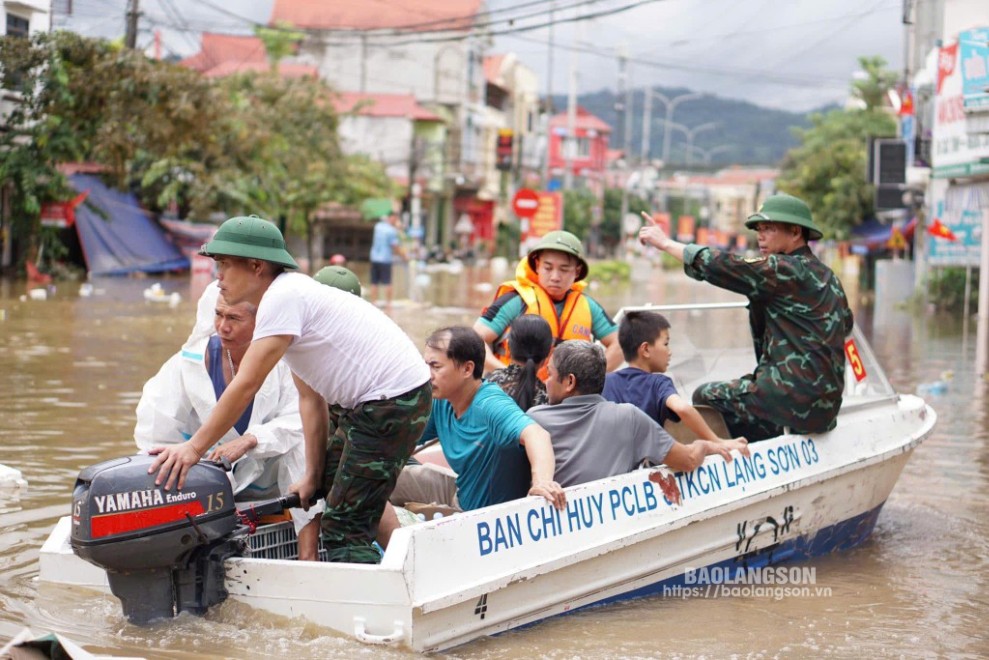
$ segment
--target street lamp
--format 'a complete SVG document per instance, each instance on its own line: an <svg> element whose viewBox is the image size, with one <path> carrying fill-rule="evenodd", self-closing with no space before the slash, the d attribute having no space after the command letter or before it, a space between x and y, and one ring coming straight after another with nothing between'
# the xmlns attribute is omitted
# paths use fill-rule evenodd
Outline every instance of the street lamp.
<svg viewBox="0 0 989 660"><path fill-rule="evenodd" d="M692 128L680 123L663 120L660 120L664 122L664 132L666 136L669 136L671 128L679 130L685 134L687 138L687 165L690 164L692 150L694 149L693 142L695 135L705 130L710 130L721 126L720 122L708 122ZM666 164L664 159L664 165Z"/></svg>
<svg viewBox="0 0 989 660"><path fill-rule="evenodd" d="M711 130L720 126L720 122L708 122L692 128L688 130L688 137L686 157L686 164L688 167L691 165L692 157L693 140L695 135L705 130Z"/></svg>
<svg viewBox="0 0 989 660"><path fill-rule="evenodd" d="M719 145L709 149L704 149L695 145L691 145L691 151L697 153L703 157L705 165L710 165L713 157L716 154L723 151L728 151L736 147L733 145Z"/></svg>
<svg viewBox="0 0 989 660"><path fill-rule="evenodd" d="M649 138L653 97L663 101L665 106L664 135L662 158L665 165L668 161L670 145L670 135L668 127L673 124L673 117L676 106L684 102L701 98L704 94L694 92L680 95L671 99L660 92L650 89L645 89L645 104L643 118L642 157L643 161L648 160L649 150Z"/></svg>

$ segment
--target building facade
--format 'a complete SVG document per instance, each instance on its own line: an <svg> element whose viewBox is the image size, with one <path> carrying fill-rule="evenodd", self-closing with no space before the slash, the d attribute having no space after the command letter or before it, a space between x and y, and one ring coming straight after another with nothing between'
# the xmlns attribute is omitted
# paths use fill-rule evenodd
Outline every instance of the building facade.
<svg viewBox="0 0 989 660"><path fill-rule="evenodd" d="M482 0L446 0L440 3L417 0L398 0L386 3L327 3L317 0L275 0L269 25L288 25L306 35L300 46L296 61L317 66L320 77L341 93L408 95L444 121L446 128L442 157L436 161L439 172L431 172L424 191L430 203L423 205L426 216L425 243L448 245L453 239L457 200L479 199L478 194L485 186L486 120L483 57L488 41L483 31L476 28L485 9ZM405 163L389 160L389 165L409 167L418 154L410 150ZM410 184L410 196L404 201L407 210L413 207Z"/></svg>

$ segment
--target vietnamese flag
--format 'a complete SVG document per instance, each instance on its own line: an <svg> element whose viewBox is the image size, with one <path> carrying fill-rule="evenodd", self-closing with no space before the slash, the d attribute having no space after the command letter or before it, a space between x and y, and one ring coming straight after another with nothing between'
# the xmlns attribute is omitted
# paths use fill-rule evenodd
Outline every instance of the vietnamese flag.
<svg viewBox="0 0 989 660"><path fill-rule="evenodd" d="M928 233L936 237L946 239L953 242L957 240L957 238L954 233L937 218L935 218L932 224L927 229Z"/></svg>
<svg viewBox="0 0 989 660"><path fill-rule="evenodd" d="M900 116L914 116L915 111L913 95L910 89L904 89L900 95L901 101L901 105L898 114Z"/></svg>

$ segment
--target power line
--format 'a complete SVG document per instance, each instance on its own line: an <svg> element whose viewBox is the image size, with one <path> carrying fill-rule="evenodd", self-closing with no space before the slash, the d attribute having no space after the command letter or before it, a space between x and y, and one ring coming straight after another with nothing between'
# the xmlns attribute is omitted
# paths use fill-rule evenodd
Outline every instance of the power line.
<svg viewBox="0 0 989 660"><path fill-rule="evenodd" d="M788 51L785 55L785 58L791 58L798 54L803 53L817 46L822 42L828 39L834 34L847 27L853 22L878 10L884 0L877 0L870 8L859 13L848 17L848 20L845 20L817 39L804 43L797 49ZM777 61L770 64L774 65L779 63L781 59L777 58Z"/></svg>
<svg viewBox="0 0 989 660"><path fill-rule="evenodd" d="M638 0L629 4L593 13L577 15L570 17L528 26L516 27L487 32L482 35L452 35L430 38L388 42L392 46L428 43L436 43L465 40L474 36L490 37L522 33L540 29L553 25L585 21L618 14L643 6L668 0ZM372 33L367 36L374 37L379 36ZM346 45L342 41L340 45Z"/></svg>
<svg viewBox="0 0 989 660"><path fill-rule="evenodd" d="M531 18L547 16L557 11L562 11L600 3L608 0L571 0L572 4L542 9L531 13L490 20L484 20L472 23L470 27L475 30L502 23L511 25L516 21ZM386 29L388 30L380 32L375 30L374 36L404 35L409 33L420 34L432 32L443 32L450 31L450 27L431 30L416 29L414 24ZM541 0L537 2L533 2L508 8L501 11L517 10L528 5L539 4L544 4L550 0ZM469 20L470 17L462 17L458 19L440 19L431 23L454 22L461 20ZM500 10L494 10L481 15L485 19L489 19L490 15Z"/></svg>
<svg viewBox="0 0 989 660"><path fill-rule="evenodd" d="M468 22L472 30L500 23L510 24L518 20L547 15L553 12L552 3L556 0L531 0L524 3L478 13L447 17L443 17L433 12L426 12L438 18L432 20L398 25L387 28L371 30L361 30L349 28L329 28L324 31L368 32L370 36L390 36L436 32L449 32L452 25ZM245 16L230 11L208 0L198 0L204 5L218 12L237 19L254 27L266 27L273 30L302 31L310 30L317 31L313 28L295 27L282 28L276 25L267 25ZM492 15L515 11L539 5L550 5L549 7L530 13L491 20ZM608 0L571 0L573 4L555 10L574 8L584 5L596 4ZM371 0L386 5L394 4L385 0ZM434 29L423 29L431 26L441 26ZM481 22L474 22L479 16L483 18Z"/></svg>
<svg viewBox="0 0 989 660"><path fill-rule="evenodd" d="M672 40L659 42L656 47L643 51L640 55L647 56L659 50L675 46L699 42L715 41L721 43L734 38L759 34L771 33L775 34L795 28L805 27L822 23L829 23L851 17L860 17L883 10L891 9L892 5L874 7L866 12L860 12L853 14L844 14L833 17L768 26L763 28L745 30L739 29L715 34L711 33L696 33L687 38L680 38ZM750 23L754 19L762 21L758 13L745 22Z"/></svg>
<svg viewBox="0 0 989 660"><path fill-rule="evenodd" d="M629 62L652 68L681 70L687 72L698 72L727 77L745 76L751 78L761 78L768 81L797 86L818 86L822 83L847 85L847 79L841 78L819 77L815 78L799 75L790 75L774 73L769 71L736 67L714 66L705 66L692 62L684 62L673 60L664 60L648 59L641 57L629 57ZM595 48L588 45L577 45L561 43L556 46L565 50L573 50L612 60L618 56L614 51ZM545 44L540 39L515 35L517 39L534 43Z"/></svg>

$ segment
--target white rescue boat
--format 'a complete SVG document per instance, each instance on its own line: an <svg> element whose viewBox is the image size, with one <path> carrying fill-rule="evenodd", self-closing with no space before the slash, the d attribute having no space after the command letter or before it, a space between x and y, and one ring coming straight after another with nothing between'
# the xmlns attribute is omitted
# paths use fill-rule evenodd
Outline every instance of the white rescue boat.
<svg viewBox="0 0 989 660"><path fill-rule="evenodd" d="M251 539L249 556L226 558L224 584L229 598L274 614L305 619L371 644L400 644L417 651L437 651L583 607L640 596L678 593L698 578L718 582L770 566L851 548L868 537L911 452L932 432L937 414L919 397L895 393L857 328L847 343L846 393L836 429L817 435L785 435L751 445L751 457L737 457L730 463L711 456L695 472L674 474L664 467L652 467L567 489L568 508L559 512L537 496L397 529L379 565L315 563L278 558L292 555L291 524L261 530ZM737 377L755 364L748 332L728 333L724 329L749 327L741 304L637 307L662 312L671 320L674 334L672 376L686 398L700 382ZM70 542L73 520L62 518L40 552L41 581L108 589L106 572L74 555ZM700 335L714 334L717 347L698 346ZM287 534L284 540L271 544L276 534Z"/></svg>

